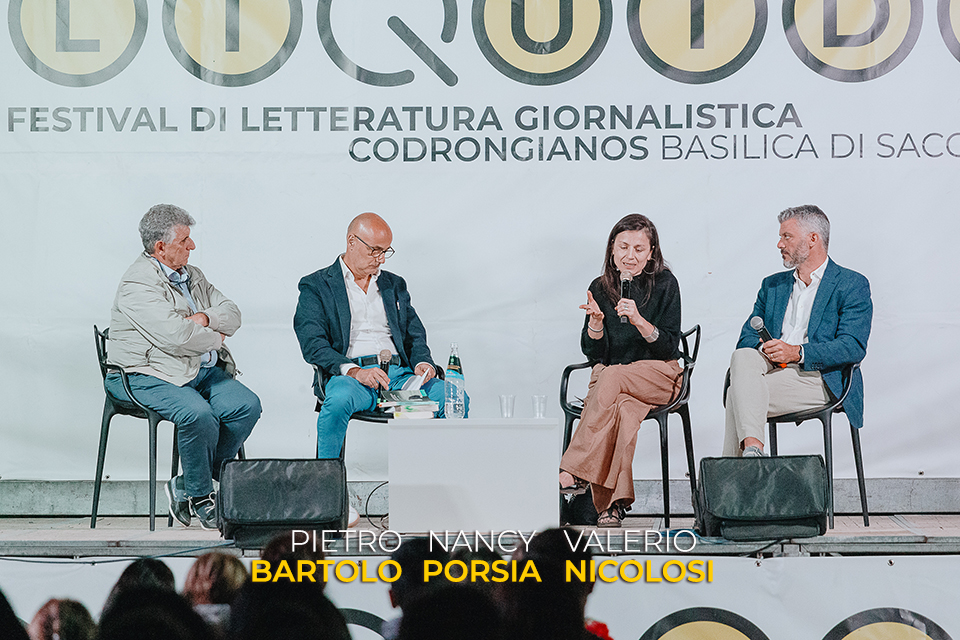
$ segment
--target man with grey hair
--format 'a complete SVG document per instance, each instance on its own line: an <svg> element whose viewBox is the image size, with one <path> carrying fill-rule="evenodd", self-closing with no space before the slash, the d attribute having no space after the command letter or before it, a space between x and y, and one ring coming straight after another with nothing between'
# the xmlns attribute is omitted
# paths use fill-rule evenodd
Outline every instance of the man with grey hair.
<svg viewBox="0 0 960 640"><path fill-rule="evenodd" d="M183 474L172 478L165 486L171 515L186 527L195 515L203 529L217 529L216 500L213 484L222 462L234 457L261 415L260 401L255 394L233 378L237 367L223 341L240 327L241 317L238 307L210 284L199 269L188 264L189 254L196 246L189 234L195 221L184 209L164 203L151 208L140 221L139 230L145 250L123 275L111 311L109 361L126 371L135 398L175 424ZM127 397L118 372L106 376L107 391L121 400Z"/></svg>
<svg viewBox="0 0 960 640"><path fill-rule="evenodd" d="M763 279L752 314L744 325L730 364L730 385L726 397L726 427L723 456L763 456L766 418L824 405L842 392L842 367L864 359L872 320L872 305L868 280L857 272L841 267L828 258L829 221L823 211L811 204L787 209L779 214L780 240L778 244L786 270ZM863 419L863 396L862 379L858 369L843 407L853 427L861 428ZM751 324L753 317L759 317L773 338L764 342Z"/></svg>

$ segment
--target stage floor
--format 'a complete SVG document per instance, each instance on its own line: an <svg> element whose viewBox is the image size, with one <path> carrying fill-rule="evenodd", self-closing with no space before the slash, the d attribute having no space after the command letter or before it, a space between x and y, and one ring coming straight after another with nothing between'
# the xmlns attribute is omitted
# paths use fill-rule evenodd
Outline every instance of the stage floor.
<svg viewBox="0 0 960 640"><path fill-rule="evenodd" d="M215 548L233 548L233 542L222 540L217 531L204 531L197 527L166 526L166 518L157 518L157 531L149 532L147 517L106 517L99 519L96 530L89 527L89 518L0 517L0 556L31 557L76 557L198 555ZM865 527L860 516L836 516L836 527L823 536L792 541L733 543L721 539L698 538L692 555L753 555L758 554L784 556L817 555L917 555L960 553L960 514L925 515L871 515L869 527ZM588 535L594 531L605 549L624 549L622 542L625 530L633 531L634 543L627 545L627 553L676 554L676 550L664 546L637 551L637 537L643 540L643 530L663 531L662 517L632 517L628 514L622 529L600 529L577 527ZM356 547L356 533L352 544L346 548L343 539L331 544L333 554L352 555L384 555ZM372 517L372 523L363 517L355 531L360 530L376 536L389 525L380 517ZM673 517L670 530L692 528L693 519ZM677 545L685 549L691 545L691 538L684 534ZM248 556L256 556L256 550L236 550ZM517 541L516 535L506 535L504 542Z"/></svg>

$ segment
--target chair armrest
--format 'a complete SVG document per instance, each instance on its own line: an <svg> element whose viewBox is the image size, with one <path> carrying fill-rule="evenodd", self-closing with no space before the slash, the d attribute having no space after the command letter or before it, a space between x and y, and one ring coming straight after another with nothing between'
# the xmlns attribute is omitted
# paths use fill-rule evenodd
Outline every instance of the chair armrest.
<svg viewBox="0 0 960 640"><path fill-rule="evenodd" d="M110 328L108 327L101 332L95 323L93 327L95 339L95 345L97 349L98 361L104 381L104 390L108 398L114 397L116 401L124 402L128 401L148 415L153 411L136 399L130 386L128 375L121 366L107 362L107 355L106 344L109 339L109 334ZM107 388L105 383L108 372L116 372L120 374L122 385L128 397L126 401L120 398L116 398Z"/></svg>
<svg viewBox="0 0 960 640"><path fill-rule="evenodd" d="M860 366L860 362L846 364L842 370L842 376L843 384L840 397L837 399L836 403L833 403L833 410L837 410L838 407L841 407L851 388L854 375L854 373Z"/></svg>
<svg viewBox="0 0 960 640"><path fill-rule="evenodd" d="M731 381L730 371L729 367L726 371L723 389L722 396L722 405L725 409L726 406L727 394Z"/></svg>
<svg viewBox="0 0 960 640"><path fill-rule="evenodd" d="M693 371L696 366L700 343L701 333L701 328L698 324L681 334L681 360L682 365L681 378L681 386L675 398L669 403L659 409L671 413L678 405L688 402ZM693 350L690 349L690 340L693 336Z"/></svg>
<svg viewBox="0 0 960 640"><path fill-rule="evenodd" d="M566 413L577 413L579 409L567 400L567 393L570 375L575 370L592 367L595 363L590 362L581 363L568 365L564 370L562 374L560 386L560 393L559 397L562 410Z"/></svg>
<svg viewBox="0 0 960 640"><path fill-rule="evenodd" d="M689 397L692 375L696 362L690 360L683 365L681 373L681 386L673 400L667 404L660 407L657 411L664 411L668 413L672 412L676 407L687 402Z"/></svg>
<svg viewBox="0 0 960 640"><path fill-rule="evenodd" d="M685 364L692 363L696 363L698 356L702 332L699 323L690 329L681 334L682 357ZM694 345L692 351L689 349L689 338L693 336Z"/></svg>
<svg viewBox="0 0 960 640"><path fill-rule="evenodd" d="M130 386L128 374L119 366L110 364L105 364L106 369L112 371L117 371L120 373L122 385L128 397L129 401L149 415L152 410L147 407L137 400L134 395Z"/></svg>
<svg viewBox="0 0 960 640"><path fill-rule="evenodd" d="M317 407L319 412L319 407L325 398L325 386L331 376L323 370L313 364L312 366L319 381L318 389L317 387L316 392L318 400Z"/></svg>

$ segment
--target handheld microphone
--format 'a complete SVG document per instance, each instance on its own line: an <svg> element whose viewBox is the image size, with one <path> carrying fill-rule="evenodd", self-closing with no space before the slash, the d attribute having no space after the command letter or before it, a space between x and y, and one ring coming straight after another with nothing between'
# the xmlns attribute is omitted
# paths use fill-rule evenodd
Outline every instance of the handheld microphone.
<svg viewBox="0 0 960 640"><path fill-rule="evenodd" d="M767 342L773 339L771 335L764 325L762 318L758 316L753 316L750 320L750 325L758 334L763 343ZM786 363L777 363L775 364L781 368L786 368ZM762 354L762 347L761 352Z"/></svg>
<svg viewBox="0 0 960 640"><path fill-rule="evenodd" d="M389 376L389 366L392 359L392 354L389 349L384 349L379 352L378 357L378 361L379 367L383 372Z"/></svg>
<svg viewBox="0 0 960 640"><path fill-rule="evenodd" d="M628 298L629 296L630 287L632 280L632 276L625 273L621 273L621 285L620 290L621 298ZM620 323L624 324L628 322L627 316L620 316Z"/></svg>
<svg viewBox="0 0 960 640"><path fill-rule="evenodd" d="M762 318L758 316L753 316L750 320L750 325L758 334L762 342L767 342L773 339L771 335L764 325Z"/></svg>

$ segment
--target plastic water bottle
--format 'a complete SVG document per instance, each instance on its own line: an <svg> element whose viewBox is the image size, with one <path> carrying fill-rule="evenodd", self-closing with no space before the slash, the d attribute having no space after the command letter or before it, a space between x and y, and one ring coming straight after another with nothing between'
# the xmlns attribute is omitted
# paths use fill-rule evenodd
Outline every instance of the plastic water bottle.
<svg viewBox="0 0 960 640"><path fill-rule="evenodd" d="M446 418L460 419L465 417L465 401L464 378L457 345L454 341L451 345L451 352L445 375L444 386L445 398L444 413Z"/></svg>

